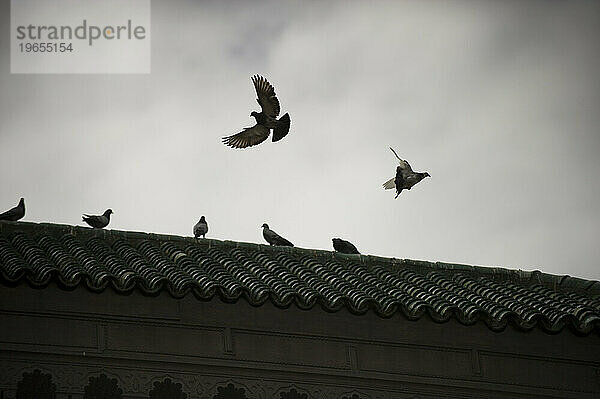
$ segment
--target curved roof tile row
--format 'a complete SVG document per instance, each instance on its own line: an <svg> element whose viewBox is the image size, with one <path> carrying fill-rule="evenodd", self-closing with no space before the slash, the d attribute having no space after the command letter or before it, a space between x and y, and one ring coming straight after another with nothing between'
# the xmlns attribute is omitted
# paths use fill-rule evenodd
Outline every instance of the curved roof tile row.
<svg viewBox="0 0 600 399"><path fill-rule="evenodd" d="M552 276L545 273L384 258L360 255L344 255L331 252L212 240L196 241L192 238L103 230L48 224L0 222L0 269L3 283L13 285L25 281L34 286L43 287L54 281L68 290L81 285L97 293L109 287L126 294L137 288L151 296L165 290L178 299L190 293L203 300L211 299L216 295L231 303L243 298L256 307L270 301L283 309L293 304L305 310L318 305L331 313L346 307L351 313L362 314L372 309L381 317L391 317L399 313L409 319L418 319L426 315L439 323L453 318L468 326L482 320L493 330L503 330L509 323L525 331L537 327L549 332L558 332L567 327L582 335L600 331L600 283L564 276Z"/></svg>

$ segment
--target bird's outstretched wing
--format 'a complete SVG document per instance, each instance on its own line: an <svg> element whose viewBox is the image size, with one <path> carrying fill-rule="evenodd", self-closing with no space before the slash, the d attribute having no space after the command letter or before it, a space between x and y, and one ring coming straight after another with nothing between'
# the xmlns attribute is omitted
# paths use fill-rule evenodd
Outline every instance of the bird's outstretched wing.
<svg viewBox="0 0 600 399"><path fill-rule="evenodd" d="M389 190L387 189L392 189L396 187L395 184L395 176L387 181L382 185L384 189Z"/></svg>
<svg viewBox="0 0 600 399"><path fill-rule="evenodd" d="M267 139L270 133L270 129L263 125L256 124L254 127L246 128L240 133L222 138L222 142L227 145L233 148L244 148L256 145L261 143Z"/></svg>
<svg viewBox="0 0 600 399"><path fill-rule="evenodd" d="M404 187L405 179L404 181L404 176L405 170L400 166L398 166L396 171L396 175L394 181L394 182L396 189L396 194L395 198L397 198L402 191Z"/></svg>
<svg viewBox="0 0 600 399"><path fill-rule="evenodd" d="M394 150L394 149L390 147L390 149L394 154L399 161L399 164L402 169L410 172L414 172L413 171L410 165L407 161L400 158Z"/></svg>
<svg viewBox="0 0 600 399"><path fill-rule="evenodd" d="M273 117L277 117L280 112L280 106L279 101L276 96L273 86L263 77L259 75L256 75L251 78L258 96L257 101L261 107L263 112L267 115Z"/></svg>

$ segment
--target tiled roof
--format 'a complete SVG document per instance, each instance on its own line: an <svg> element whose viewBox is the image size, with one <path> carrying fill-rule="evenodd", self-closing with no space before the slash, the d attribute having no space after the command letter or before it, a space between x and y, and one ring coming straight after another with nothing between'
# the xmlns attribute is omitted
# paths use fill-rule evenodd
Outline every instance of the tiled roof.
<svg viewBox="0 0 600 399"><path fill-rule="evenodd" d="M281 247L207 239L197 241L192 238L110 230L97 230L75 226L13 222L0 222L0 273L3 285L14 285L24 282L36 287L43 287L53 282L66 289L81 285L95 292L101 292L110 287L119 292L127 293L137 288L150 295L166 290L176 298L192 293L200 299L210 299L217 295L223 300L233 302L243 298L256 307L270 301L283 309L293 304L305 310L318 305L331 312L346 308L353 313L361 314L371 310L384 318L401 315L409 319L418 319L426 315L439 323L453 318L468 326L482 319L491 330L501 330L510 324L524 330L538 327L548 332L560 332L565 326L579 334L600 333L600 282L535 272L386 258L361 255L345 255L328 251Z"/></svg>

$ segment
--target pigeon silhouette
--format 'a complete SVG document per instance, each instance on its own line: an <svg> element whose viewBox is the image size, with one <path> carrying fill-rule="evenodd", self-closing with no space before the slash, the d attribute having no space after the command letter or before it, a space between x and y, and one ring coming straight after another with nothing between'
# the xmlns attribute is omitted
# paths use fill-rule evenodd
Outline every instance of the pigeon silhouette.
<svg viewBox="0 0 600 399"><path fill-rule="evenodd" d="M24 217L25 213L25 207L24 198L20 198L20 200L17 206L12 208L7 211L0 214L0 220L7 221L17 221Z"/></svg>
<svg viewBox="0 0 600 399"><path fill-rule="evenodd" d="M251 78L257 94L257 102L261 107L261 113L254 111L249 114L256 119L256 123L253 127L246 128L240 133L222 138L223 143L233 148L244 148L260 144L268 138L271 128L273 131L272 141L276 142L280 140L288 134L290 126L290 118L288 113L277 119L280 112L280 105L273 87L263 76L256 75Z"/></svg>
<svg viewBox="0 0 600 399"><path fill-rule="evenodd" d="M294 246L291 242L280 236L275 232L269 228L268 224L264 223L262 226L263 230L263 236L267 242L271 245L284 246L288 246L292 247Z"/></svg>
<svg viewBox="0 0 600 399"><path fill-rule="evenodd" d="M197 240L201 235L203 239L204 237L205 239L205 235L208 231L208 225L205 219L205 216L201 216L200 220L195 225L193 229L194 236Z"/></svg>
<svg viewBox="0 0 600 399"><path fill-rule="evenodd" d="M90 226L94 228L104 228L109 224L110 220L110 215L114 212L110 209L107 209L103 214L98 216L96 215L90 215L84 214L81 219Z"/></svg>
<svg viewBox="0 0 600 399"><path fill-rule="evenodd" d="M396 190L396 194L395 198L397 198L403 189L411 190L410 189L426 177L430 177L429 173L425 172L414 172L411 167L408 161L401 159L390 146L390 150L392 151L399 161L399 165L396 169L396 176L382 184L385 190L395 188Z"/></svg>
<svg viewBox="0 0 600 399"><path fill-rule="evenodd" d="M360 254L360 253L354 245L348 241L338 238L334 238L332 239L333 245L333 247L335 251L346 254Z"/></svg>

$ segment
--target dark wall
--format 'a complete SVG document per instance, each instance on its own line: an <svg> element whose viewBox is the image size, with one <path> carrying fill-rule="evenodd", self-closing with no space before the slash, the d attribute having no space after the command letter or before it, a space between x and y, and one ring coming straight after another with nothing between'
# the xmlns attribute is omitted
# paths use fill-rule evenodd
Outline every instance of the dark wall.
<svg viewBox="0 0 600 399"><path fill-rule="evenodd" d="M57 398L91 398L90 384L109 383L114 397L131 398L151 397L176 398L276 398L281 399L314 398L349 399L454 397L459 398L585 398L600 397L600 340L597 334L579 338L567 330L551 336L538 329L523 332L508 328L500 333L493 332L482 323L465 327L453 319L446 323L435 323L426 316L417 321L409 321L399 315L385 320L372 313L359 316L343 311L329 313L317 308L304 312L293 305L287 309L276 308L271 303L255 308L242 301L232 305L218 300L202 302L190 295L177 301L164 293L157 297L146 297L137 293L124 297L108 290L98 294L82 289L64 291L52 285L44 289L0 287L0 389L5 398L17 397L19 382L34 375L49 376Z"/></svg>

